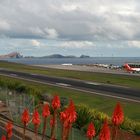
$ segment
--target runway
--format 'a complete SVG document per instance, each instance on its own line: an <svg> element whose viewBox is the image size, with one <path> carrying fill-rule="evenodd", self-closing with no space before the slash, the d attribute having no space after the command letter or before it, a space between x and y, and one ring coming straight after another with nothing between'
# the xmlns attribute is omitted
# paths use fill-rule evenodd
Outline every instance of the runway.
<svg viewBox="0 0 140 140"><path fill-rule="evenodd" d="M28 73L12 71L4 69L0 69L0 74L16 78L23 79L30 81L38 82L40 83L47 84L55 86L59 86L60 87L72 89L82 91L92 94L96 94L98 95L110 97L117 98L130 101L136 102L140 103L140 89L134 89L126 87L117 86L113 85L97 83L87 81L71 79L67 78L64 78L49 76L37 74Z"/></svg>
<svg viewBox="0 0 140 140"><path fill-rule="evenodd" d="M136 76L140 76L140 73L130 73L128 72L124 69L114 69L108 68L97 66L91 65L93 66L85 65L32 65L35 66L46 69L48 68L52 69L67 70L77 71L90 72L104 73L115 74L121 75Z"/></svg>

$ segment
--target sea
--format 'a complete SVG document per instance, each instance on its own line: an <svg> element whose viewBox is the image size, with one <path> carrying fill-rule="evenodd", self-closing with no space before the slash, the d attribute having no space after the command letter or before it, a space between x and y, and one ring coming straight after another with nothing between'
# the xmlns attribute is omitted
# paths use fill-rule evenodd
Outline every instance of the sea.
<svg viewBox="0 0 140 140"><path fill-rule="evenodd" d="M132 62L133 63L138 63L136 62L140 63L140 57L92 57L90 58L17 58L3 59L1 60L6 60L6 61L19 63L31 65L51 65L55 64L53 65L61 64L59 65L64 64L106 64L110 65L111 64L115 66L120 66L124 65L124 63Z"/></svg>

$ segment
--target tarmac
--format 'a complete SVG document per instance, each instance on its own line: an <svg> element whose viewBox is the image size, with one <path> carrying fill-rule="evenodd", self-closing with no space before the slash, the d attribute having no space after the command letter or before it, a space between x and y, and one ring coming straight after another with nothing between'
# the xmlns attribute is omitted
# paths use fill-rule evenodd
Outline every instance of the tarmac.
<svg viewBox="0 0 140 140"><path fill-rule="evenodd" d="M137 73L133 74L135 73L130 73L125 70L126 69L116 68L116 69L114 68L104 67L92 65L33 65L36 66L44 68L49 68L58 69L69 70L80 71L91 72L106 73L118 74L125 75L131 75L140 76L140 74Z"/></svg>

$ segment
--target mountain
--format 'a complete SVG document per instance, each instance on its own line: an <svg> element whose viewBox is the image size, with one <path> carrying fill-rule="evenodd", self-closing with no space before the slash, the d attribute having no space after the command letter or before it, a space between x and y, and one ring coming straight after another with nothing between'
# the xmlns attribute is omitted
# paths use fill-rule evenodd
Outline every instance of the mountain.
<svg viewBox="0 0 140 140"><path fill-rule="evenodd" d="M53 54L51 55L38 57L32 56L27 56L24 58L90 58L90 56L84 55L79 56L81 57L77 57L73 55L69 55L65 56L60 54Z"/></svg>
<svg viewBox="0 0 140 140"><path fill-rule="evenodd" d="M86 55L81 55L80 58L90 58L90 56Z"/></svg>
<svg viewBox="0 0 140 140"><path fill-rule="evenodd" d="M52 54L54 55L44 56L40 58L76 58L76 56L71 55L65 56L58 54Z"/></svg>
<svg viewBox="0 0 140 140"><path fill-rule="evenodd" d="M69 55L65 56L60 54L53 54L51 55L39 57L31 56L25 56L24 58L86 58L90 58L90 56L84 55L79 56L81 57L77 57L73 55ZM0 55L0 59L13 58L23 58L22 54L21 56L21 54L17 52L13 52L5 55Z"/></svg>
<svg viewBox="0 0 140 140"><path fill-rule="evenodd" d="M20 53L16 52L14 52L4 55L0 55L0 58L4 59L9 58L22 58L23 57Z"/></svg>

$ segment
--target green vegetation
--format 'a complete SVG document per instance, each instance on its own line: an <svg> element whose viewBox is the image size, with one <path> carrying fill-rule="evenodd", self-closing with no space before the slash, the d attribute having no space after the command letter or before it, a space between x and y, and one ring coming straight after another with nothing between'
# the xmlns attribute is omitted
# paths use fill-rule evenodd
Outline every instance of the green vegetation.
<svg viewBox="0 0 140 140"><path fill-rule="evenodd" d="M75 127L79 129L81 129L85 126L86 126L93 120L93 116L92 113L89 108L85 105L78 105L77 107L76 105L77 118L75 124L76 124Z"/></svg>
<svg viewBox="0 0 140 140"><path fill-rule="evenodd" d="M112 124L111 119L111 117L110 117L106 114L98 111L94 109L91 109L87 106L83 105L79 105L77 106L76 107L76 111L78 115L78 117L75 123L75 127L85 132L86 132L87 126L89 122L93 121L95 126L96 131L96 135L98 135L100 131L102 124L105 118L107 118L107 121L108 119L110 125ZM140 123L136 123L136 122L131 120L126 117L125 118L125 119L122 125L121 124L121 128L126 130L129 131L130 131L138 135L140 135Z"/></svg>
<svg viewBox="0 0 140 140"><path fill-rule="evenodd" d="M3 76L0 76L0 87L5 88L7 88L11 90L15 90L20 93L22 92L26 93L30 95L31 94L37 97L37 100L43 92L52 95L56 94L62 97L72 98L77 105L77 112L79 117L78 118L76 122L75 127L79 128L81 130L85 131L86 128L89 121L93 120L95 125L95 126L97 133L100 129L102 122L104 118L108 118L110 121L110 117L113 111L113 109L116 104L117 100L109 98L105 98L100 96L93 95L72 90L65 89L57 87L45 85L40 84L26 81L24 80L20 80ZM139 135L140 133L140 123L138 122L137 121L140 121L140 117L139 104L121 101L120 101L124 109L124 113L127 118L125 120L121 127L126 130L132 131L134 133ZM81 104L85 104L88 106L82 105L78 105ZM132 119L135 120L135 121L130 120ZM84 122L84 124L82 123L80 122ZM78 96L81 95L83 96Z"/></svg>
<svg viewBox="0 0 140 140"><path fill-rule="evenodd" d="M140 77L125 75L110 74L104 73L99 73L87 72L83 72L68 70L62 70L46 68L41 68L33 66L24 65L22 64L12 63L8 62L0 61L0 67L9 69L11 70L20 71L32 73L48 75L53 76L64 77L78 79L82 80L86 80L95 82L99 82L103 83L112 84L118 85L131 87L136 88L140 88Z"/></svg>
<svg viewBox="0 0 140 140"><path fill-rule="evenodd" d="M140 104L136 103L128 102L110 98L104 97L86 93L81 92L73 90L67 89L62 88L53 86L45 85L37 83L29 82L24 80L20 80L12 78L9 78L4 76L0 76L0 86L3 87L7 87L8 89L20 91L24 92L28 94L33 94L38 97L43 93L47 93L51 95L57 94L61 97L72 98L76 104L85 104L91 108L93 108L100 111L108 114L109 116L113 114L112 113L113 109L116 104L116 102L120 101L124 109L125 116L126 116L131 119L138 121L140 121L140 112L139 108Z"/></svg>

